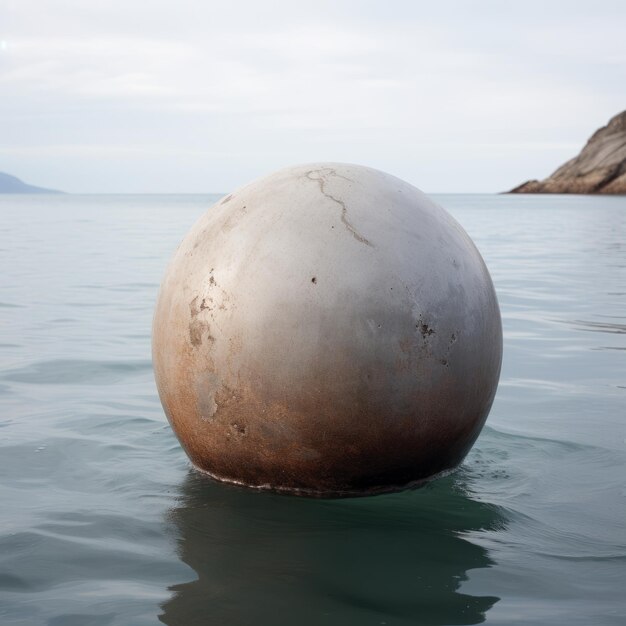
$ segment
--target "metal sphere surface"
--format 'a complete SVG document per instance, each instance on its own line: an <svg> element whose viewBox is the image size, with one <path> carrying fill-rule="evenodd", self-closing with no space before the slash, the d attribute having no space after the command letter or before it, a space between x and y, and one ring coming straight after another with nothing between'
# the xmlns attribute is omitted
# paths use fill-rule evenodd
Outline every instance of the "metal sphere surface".
<svg viewBox="0 0 626 626"><path fill-rule="evenodd" d="M483 427L496 391L502 356L502 329L497 297L487 269L471 239L453 218L412 185L380 171L356 165L323 163L287 168L253 182L215 203L185 237L172 259L161 286L153 323L153 363L161 402L176 435L195 466L218 479L253 487L321 497L368 495L419 485L458 466Z"/></svg>

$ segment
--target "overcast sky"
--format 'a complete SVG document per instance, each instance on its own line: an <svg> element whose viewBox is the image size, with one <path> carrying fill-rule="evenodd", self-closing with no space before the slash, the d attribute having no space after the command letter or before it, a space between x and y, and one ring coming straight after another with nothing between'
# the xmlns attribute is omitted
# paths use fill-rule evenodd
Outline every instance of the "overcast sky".
<svg viewBox="0 0 626 626"><path fill-rule="evenodd" d="M626 1L592 1L355 1L313 2L146 0L0 0L0 169L35 184L77 192L227 192L256 177L288 164L325 160L361 163L396 174L428 192L492 192L505 190L529 178L542 178L579 150L592 132L626 107Z"/></svg>

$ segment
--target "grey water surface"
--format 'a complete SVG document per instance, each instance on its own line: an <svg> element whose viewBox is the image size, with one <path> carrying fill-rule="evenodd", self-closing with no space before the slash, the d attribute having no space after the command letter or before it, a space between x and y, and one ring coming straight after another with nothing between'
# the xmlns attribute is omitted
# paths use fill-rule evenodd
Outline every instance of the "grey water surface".
<svg viewBox="0 0 626 626"><path fill-rule="evenodd" d="M150 322L159 282L169 257L184 234L218 196L0 196L0 624L91 626L158 624L277 625L552 624L625 624L626 601L626 197L441 195L434 198L457 218L476 242L491 272L501 304L505 341L503 370L497 397L485 429L459 471L418 491L352 500L310 500L253 492L214 483L191 469L164 417L153 381L150 358Z"/></svg>

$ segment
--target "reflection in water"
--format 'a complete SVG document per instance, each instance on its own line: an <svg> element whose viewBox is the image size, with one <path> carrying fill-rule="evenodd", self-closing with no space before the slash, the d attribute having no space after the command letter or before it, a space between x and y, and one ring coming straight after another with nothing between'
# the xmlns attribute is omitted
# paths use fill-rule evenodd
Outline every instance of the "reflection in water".
<svg viewBox="0 0 626 626"><path fill-rule="evenodd" d="M484 621L486 612L499 600L495 597L474 597L458 591L469 569L488 567L492 564L485 549L463 538L463 533L502 527L505 519L496 507L476 501L467 492L458 473L419 491L352 500L312 500L255 492L217 484L192 471L183 483L181 505L169 513L177 534L180 558L194 569L198 579L172 587L173 596L164 605L160 620L169 625L214 624L236 626L243 624L312 624L475 624Z"/></svg>

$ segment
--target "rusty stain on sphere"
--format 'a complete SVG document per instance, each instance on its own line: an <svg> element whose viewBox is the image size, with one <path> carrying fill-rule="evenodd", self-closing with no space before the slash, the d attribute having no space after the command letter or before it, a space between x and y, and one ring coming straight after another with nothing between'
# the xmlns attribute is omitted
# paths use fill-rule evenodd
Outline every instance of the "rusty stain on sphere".
<svg viewBox="0 0 626 626"><path fill-rule="evenodd" d="M153 326L153 359L158 390L166 415L193 464L217 479L253 487L323 497L365 495L416 486L459 465L484 425L496 391L502 356L502 329L496 295L485 264L468 235L450 215L409 183L379 171L356 165L325 163L290 167L251 183L213 205L182 241L169 266L158 297Z"/></svg>

